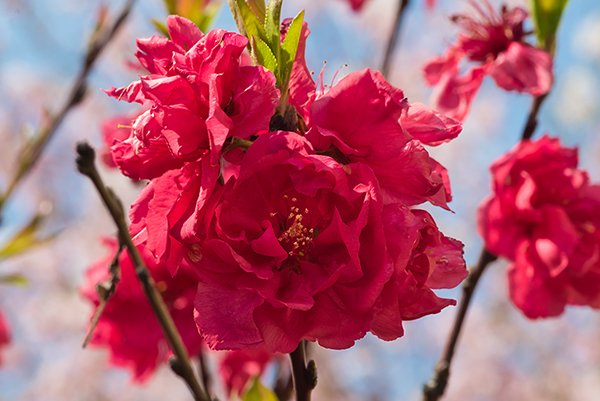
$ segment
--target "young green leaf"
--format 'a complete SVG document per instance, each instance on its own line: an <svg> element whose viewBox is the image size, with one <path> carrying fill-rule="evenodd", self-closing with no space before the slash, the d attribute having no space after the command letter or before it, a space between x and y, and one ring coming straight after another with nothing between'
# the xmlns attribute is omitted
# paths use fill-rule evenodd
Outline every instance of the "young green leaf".
<svg viewBox="0 0 600 401"><path fill-rule="evenodd" d="M175 0L163 0L163 2L168 13L171 14L176 14L177 12L177 1Z"/></svg>
<svg viewBox="0 0 600 401"><path fill-rule="evenodd" d="M246 2L248 6L252 11L260 20L264 20L266 11L265 2L265 0L246 0Z"/></svg>
<svg viewBox="0 0 600 401"><path fill-rule="evenodd" d="M297 15L295 16L290 25L281 47L282 49L282 61L281 59L282 67L281 66L282 73L282 84L287 85L289 79L299 43L303 25L304 17L304 11L302 11Z"/></svg>
<svg viewBox="0 0 600 401"><path fill-rule="evenodd" d="M230 0L229 3L240 33L248 37L251 42L253 38L261 38L265 36L263 23L249 7L245 0Z"/></svg>
<svg viewBox="0 0 600 401"><path fill-rule="evenodd" d="M264 23L266 38L267 43L269 44L275 55L277 55L280 45L280 19L282 3L282 0L269 0L267 6Z"/></svg>
<svg viewBox="0 0 600 401"><path fill-rule="evenodd" d="M39 227L45 216L44 214L38 214L23 228L12 237L0 250L0 260L6 259L10 257L15 256L35 246L40 245L52 239L54 235L41 238L38 232Z"/></svg>
<svg viewBox="0 0 600 401"><path fill-rule="evenodd" d="M242 396L242 401L278 401L278 399L274 392L266 387L260 382L258 378L254 378L251 388Z"/></svg>
<svg viewBox="0 0 600 401"><path fill-rule="evenodd" d="M164 35L165 37L169 37L168 29L167 28L165 24L157 19L152 19L151 21L157 31Z"/></svg>
<svg viewBox="0 0 600 401"><path fill-rule="evenodd" d="M3 284L19 286L24 286L28 284L28 279L24 276L20 274L16 273L12 274L9 274L0 276L0 284Z"/></svg>
<svg viewBox="0 0 600 401"><path fill-rule="evenodd" d="M263 40L258 37L253 38L253 43L252 47L255 52L256 57L258 62L266 68L271 71L276 75L277 75L278 62L277 59L270 48Z"/></svg>
<svg viewBox="0 0 600 401"><path fill-rule="evenodd" d="M540 46L549 51L553 51L556 35L562 14L569 0L531 0L532 2L533 17L536 35Z"/></svg>

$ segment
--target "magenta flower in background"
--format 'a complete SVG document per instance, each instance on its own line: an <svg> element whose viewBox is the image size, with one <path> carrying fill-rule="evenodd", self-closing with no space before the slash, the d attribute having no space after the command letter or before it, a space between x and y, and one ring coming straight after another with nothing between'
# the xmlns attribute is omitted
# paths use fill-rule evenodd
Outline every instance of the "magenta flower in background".
<svg viewBox="0 0 600 401"><path fill-rule="evenodd" d="M273 359L273 354L269 353L265 348L256 348L252 349L246 349L222 352L223 356L219 361L218 367L219 375L227 391L227 394L234 394L236 397L242 395L252 379L261 376L268 364Z"/></svg>
<svg viewBox="0 0 600 401"><path fill-rule="evenodd" d="M4 348L5 347L9 344L11 340L11 336L9 327L7 322L5 319L4 315L1 310L0 313L0 349ZM2 358L0 353L0 365L2 362Z"/></svg>
<svg viewBox="0 0 600 401"><path fill-rule="evenodd" d="M577 149L562 147L559 140L545 136L536 141L524 141L492 165L494 194L479 209L479 228L489 251L512 261L509 270L510 295L514 303L529 318L551 317L562 314L566 305L586 305L600 309L600 186L590 184L587 173L577 168Z"/></svg>
<svg viewBox="0 0 600 401"><path fill-rule="evenodd" d="M110 362L115 365L127 368L131 371L134 380L141 382L149 378L159 365L167 361L170 354L168 345L153 311L136 276L133 264L125 250L119 258L121 276L115 292L108 302L93 333L90 346L108 348L110 355ZM196 293L197 277L190 269L180 268L175 276L171 276L166 266L154 263L142 246L137 246L170 312L190 355L197 355L201 350L203 343L194 323L193 314L193 302ZM107 239L105 243L109 251L106 257L89 268L86 274L86 281L81 290L82 295L97 307L100 303L95 288L96 284L109 278L108 268L117 249L116 241Z"/></svg>
<svg viewBox="0 0 600 401"><path fill-rule="evenodd" d="M528 15L526 10L520 7L509 8L503 5L498 13L487 0L471 0L473 14L459 14L451 18L461 29L457 42L449 47L445 54L432 60L424 66L425 78L430 85L436 85L433 96L434 107L449 116L462 121L469 111L471 103L486 75L491 76L499 87L509 91L525 92L537 96L545 94L549 91L553 81L552 60L550 54L525 42L527 34L523 25ZM465 72L461 72L460 65L464 57L475 64Z"/></svg>

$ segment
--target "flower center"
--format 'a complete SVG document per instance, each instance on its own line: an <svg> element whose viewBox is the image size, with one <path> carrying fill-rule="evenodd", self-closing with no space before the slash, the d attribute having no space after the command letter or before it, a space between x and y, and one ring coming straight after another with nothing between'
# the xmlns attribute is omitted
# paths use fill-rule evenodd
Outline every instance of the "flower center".
<svg viewBox="0 0 600 401"><path fill-rule="evenodd" d="M281 268L290 267L296 272L299 267L299 262L306 257L312 245L313 240L315 237L315 229L307 225L306 221L310 211L308 208L302 208L298 206L298 201L296 197L290 197L284 194L284 199L288 201L288 212L283 222L280 221L280 233L278 240L282 247L288 252L289 258L284 263Z"/></svg>

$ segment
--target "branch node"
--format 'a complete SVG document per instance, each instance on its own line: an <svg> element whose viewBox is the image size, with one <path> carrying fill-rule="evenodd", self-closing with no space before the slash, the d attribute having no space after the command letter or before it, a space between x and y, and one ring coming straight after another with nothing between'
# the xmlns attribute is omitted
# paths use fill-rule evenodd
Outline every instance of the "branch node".
<svg viewBox="0 0 600 401"><path fill-rule="evenodd" d="M95 150L86 142L79 142L76 147L77 156L76 161L77 168L80 173L89 177L96 171L95 162Z"/></svg>
<svg viewBox="0 0 600 401"><path fill-rule="evenodd" d="M311 359L311 360L308 361L306 368L307 383L308 387L312 390L316 388L317 382L317 370L315 361Z"/></svg>

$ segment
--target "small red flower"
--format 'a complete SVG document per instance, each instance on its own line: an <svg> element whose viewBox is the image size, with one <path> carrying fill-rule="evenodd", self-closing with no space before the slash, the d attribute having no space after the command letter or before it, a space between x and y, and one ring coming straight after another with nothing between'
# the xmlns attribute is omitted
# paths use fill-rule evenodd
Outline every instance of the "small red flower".
<svg viewBox="0 0 600 401"><path fill-rule="evenodd" d="M430 85L437 85L434 94L434 104L437 109L458 120L464 119L470 108L471 103L480 86L485 75L490 75L499 87L509 91L525 92L537 96L547 93L552 85L552 58L548 53L525 42L527 34L524 28L524 22L528 15L527 11L520 7L509 8L504 5L498 13L487 0L471 0L475 15L455 15L452 19L462 30L457 42L449 48L446 54L427 63L424 68L424 74ZM477 65L461 74L459 67L463 57L473 62Z"/></svg>
<svg viewBox="0 0 600 401"><path fill-rule="evenodd" d="M513 302L527 317L534 318L556 316L562 313L566 305L586 305L600 309L600 186L590 184L587 173L577 168L577 149L561 147L559 140L545 136L536 141L524 141L492 165L494 193L481 207L479 213L479 228L491 253L508 258L512 263L509 269L510 294Z"/></svg>

